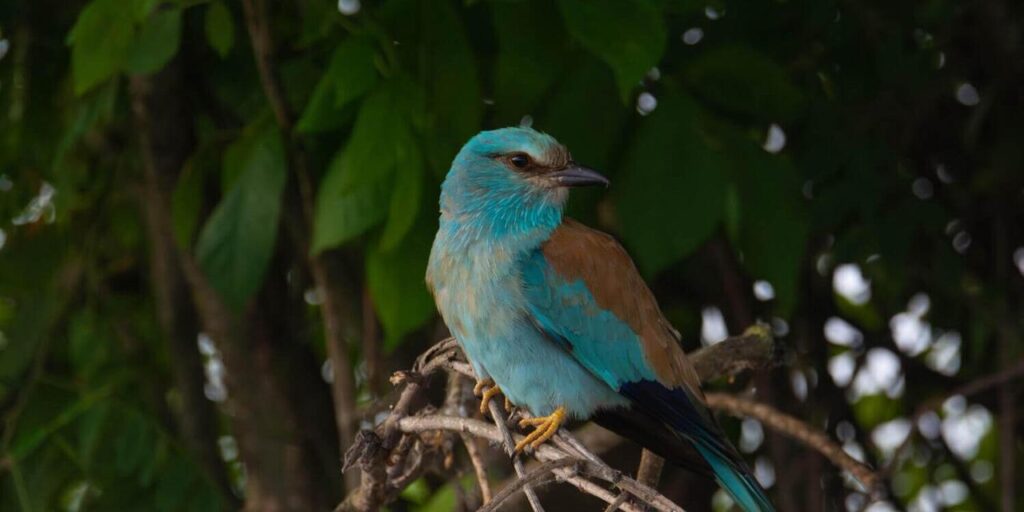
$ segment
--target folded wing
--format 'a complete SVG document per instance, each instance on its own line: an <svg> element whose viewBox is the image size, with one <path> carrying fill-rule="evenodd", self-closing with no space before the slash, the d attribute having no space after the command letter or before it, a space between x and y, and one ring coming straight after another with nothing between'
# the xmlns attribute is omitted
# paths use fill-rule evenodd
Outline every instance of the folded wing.
<svg viewBox="0 0 1024 512"><path fill-rule="evenodd" d="M721 485L748 511L771 511L772 506L736 451L725 439L719 427L706 408L698 377L678 343L678 335L662 314L655 299L624 249L610 236L567 219L525 264L522 275L530 316L545 334L572 354L580 364L633 403L633 411L604 411L597 417L602 423L683 465L694 466L693 460L684 460L691 447L663 445L666 437L688 442L702 457ZM664 427L654 433L643 430ZM659 446L650 446L653 440L660 440Z"/></svg>

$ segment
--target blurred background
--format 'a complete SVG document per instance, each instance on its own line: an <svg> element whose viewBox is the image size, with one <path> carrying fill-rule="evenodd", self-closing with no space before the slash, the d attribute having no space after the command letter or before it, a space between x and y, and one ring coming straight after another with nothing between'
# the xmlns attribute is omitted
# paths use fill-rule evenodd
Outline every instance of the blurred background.
<svg viewBox="0 0 1024 512"><path fill-rule="evenodd" d="M436 221L439 184L459 146L479 129L528 124L566 143L577 160L610 175L611 189L574 191L569 214L617 236L630 251L690 351L765 321L793 355L784 367L711 385L729 391L757 390L754 396L817 427L886 476L887 500L873 503L821 456L748 420L721 419L781 510L1024 510L1024 401L1021 397L1024 314L1024 4L1009 0L882 2L867 0L638 0L478 1L418 0L4 0L0 6L0 510L330 510L345 494L340 462L345 446L395 398L386 378L446 334L422 280ZM390 510L458 510L473 484L455 473L419 479ZM692 511L725 509L713 483L672 469L660 489ZM604 455L624 471L634 469L638 448L624 442ZM566 490L545 497L553 510L598 506ZM508 460L497 456L489 466L495 483L509 475Z"/></svg>

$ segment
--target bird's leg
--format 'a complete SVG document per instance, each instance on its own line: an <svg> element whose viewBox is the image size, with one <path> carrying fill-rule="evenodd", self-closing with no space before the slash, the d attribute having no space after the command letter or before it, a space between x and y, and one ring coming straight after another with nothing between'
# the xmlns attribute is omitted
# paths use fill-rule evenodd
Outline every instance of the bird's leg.
<svg viewBox="0 0 1024 512"><path fill-rule="evenodd" d="M565 419L565 408L560 406L551 414L545 417L525 418L519 422L519 427L534 426L534 430L515 446L515 452L520 452L528 445L535 449L539 448L542 444L555 435Z"/></svg>
<svg viewBox="0 0 1024 512"><path fill-rule="evenodd" d="M488 378L476 383L473 391L475 396L480 396L481 398L480 410L481 414L486 414L490 400L495 396L503 392L499 388L492 379ZM504 402L506 411L509 411L511 405L507 397L505 397Z"/></svg>

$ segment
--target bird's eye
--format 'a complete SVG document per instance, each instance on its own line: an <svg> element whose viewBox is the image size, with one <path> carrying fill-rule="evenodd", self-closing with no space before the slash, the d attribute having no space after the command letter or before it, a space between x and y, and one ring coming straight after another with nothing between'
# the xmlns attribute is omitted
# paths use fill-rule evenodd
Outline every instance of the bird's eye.
<svg viewBox="0 0 1024 512"><path fill-rule="evenodd" d="M530 163L530 159L527 155L519 153L521 154L515 154L509 157L509 162L515 167L519 169L523 169L527 167Z"/></svg>

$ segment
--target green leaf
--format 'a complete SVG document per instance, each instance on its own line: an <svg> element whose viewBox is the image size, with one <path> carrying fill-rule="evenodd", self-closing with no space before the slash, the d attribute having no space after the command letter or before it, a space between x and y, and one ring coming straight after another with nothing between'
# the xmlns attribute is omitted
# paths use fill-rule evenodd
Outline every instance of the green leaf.
<svg viewBox="0 0 1024 512"><path fill-rule="evenodd" d="M150 443L152 434L146 421L139 412L124 407L118 419L117 431L114 437L114 447L113 460L116 470L123 476L133 474L142 462Z"/></svg>
<svg viewBox="0 0 1024 512"><path fill-rule="evenodd" d="M381 250L386 251L393 249L402 239L413 225L420 210L424 176L423 161L422 155L411 140L408 145L400 146L394 186L391 198L387 221L380 242Z"/></svg>
<svg viewBox="0 0 1024 512"><path fill-rule="evenodd" d="M615 203L621 219L624 239L635 251L640 268L647 274L653 274L690 253L713 234L723 217L728 184L726 176L728 163L720 153L709 147L700 126L700 110L692 99L679 93L669 93L660 97L657 109L640 124L637 135L628 152L625 165L613 187Z"/></svg>
<svg viewBox="0 0 1024 512"><path fill-rule="evenodd" d="M380 222L384 217L389 188L394 182L395 169L401 159L411 159L405 165L417 165L412 159L420 154L409 128L411 114L418 102L419 91L410 83L402 79L394 79L377 88L364 102L357 117L349 143L345 149L337 155L329 167L318 194L314 224L313 251L317 252L344 243ZM399 192L407 197L417 195L412 189ZM401 221L392 231L403 231ZM389 243L397 235L389 235ZM416 171L408 168L404 173Z"/></svg>
<svg viewBox="0 0 1024 512"><path fill-rule="evenodd" d="M327 171L318 192L314 222L312 251L316 253L342 244L363 233L383 220L388 194L389 179L384 179L360 182L358 186L347 186L346 184L355 180L347 176L358 171L354 168L344 164L344 152L338 152Z"/></svg>
<svg viewBox="0 0 1024 512"><path fill-rule="evenodd" d="M192 241L199 222L203 197L203 185L207 169L215 165L211 161L211 151L198 150L184 165L171 199L172 221L175 238L179 248L187 249L191 247Z"/></svg>
<svg viewBox="0 0 1024 512"><path fill-rule="evenodd" d="M616 98L616 84L611 72L595 58L585 58L583 63L562 72L565 76L551 95L546 108L539 118L540 126L571 150L575 160L603 172L610 172L611 158L625 121L630 113ZM573 194L586 191L581 189Z"/></svg>
<svg viewBox="0 0 1024 512"><path fill-rule="evenodd" d="M788 317L795 303L799 276L809 229L804 199L801 194L797 172L787 158L767 153L750 140L730 144L728 152L732 158L739 194L740 220L738 246L743 255L743 263L754 279L764 279L771 283L775 291L778 314Z"/></svg>
<svg viewBox="0 0 1024 512"><path fill-rule="evenodd" d="M344 166L355 170L347 175L350 180L345 182L345 186L352 186L362 182L377 181L390 175L397 163L400 147L414 143L414 139L410 127L422 96L420 91L410 82L400 78L386 82L375 90L364 102L357 117L349 143L342 157Z"/></svg>
<svg viewBox="0 0 1024 512"><path fill-rule="evenodd" d="M208 7L205 13L204 28L206 38L209 45L221 58L225 58L230 52L234 44L235 30L234 21L231 12L222 1L218 0L211 3Z"/></svg>
<svg viewBox="0 0 1024 512"><path fill-rule="evenodd" d="M752 115L764 120L785 122L793 119L799 114L803 104L802 94L792 82L784 69L766 56L747 46L739 45L728 45L705 51L692 62L685 72L686 80L700 96L730 111Z"/></svg>
<svg viewBox="0 0 1024 512"><path fill-rule="evenodd" d="M130 52L134 41L134 31L132 13L131 9L126 9L120 0L94 0L83 9L67 37L67 42L71 47L71 66L75 94L80 95L115 75Z"/></svg>
<svg viewBox="0 0 1024 512"><path fill-rule="evenodd" d="M495 2L491 4L492 17L499 48L496 64L496 78L494 82L496 118L500 124L517 124L524 115L530 114L543 95L561 74L568 60L566 38L556 6L552 3L544 1L524 9L521 4L508 2ZM522 28L531 27L530 31Z"/></svg>
<svg viewBox="0 0 1024 512"><path fill-rule="evenodd" d="M379 246L371 245L366 251L366 270L367 286L385 333L385 348L391 350L400 343L404 335L419 327L434 315L434 303L425 285L424 276L433 236L436 231L436 221L432 215L418 215L418 222L398 247L390 251L384 251Z"/></svg>
<svg viewBox="0 0 1024 512"><path fill-rule="evenodd" d="M177 9L158 9L143 22L139 30L125 61L125 71L136 74L148 74L156 72L165 66L176 54L179 46L181 34L181 11Z"/></svg>
<svg viewBox="0 0 1024 512"><path fill-rule="evenodd" d="M558 0L569 31L586 49L603 59L614 70L622 99L627 101L631 92L647 72L656 65L663 53L666 41L666 30L661 14L655 5L645 0Z"/></svg>
<svg viewBox="0 0 1024 512"><path fill-rule="evenodd" d="M424 2L422 9L430 17L423 24L422 58L425 66L426 102L430 107L428 113L425 150L432 168L439 177L447 173L452 159L460 147L479 130L483 112L483 103L478 75L477 65L465 33L465 27L450 1L437 2ZM426 105L417 105L418 110Z"/></svg>
<svg viewBox="0 0 1024 512"><path fill-rule="evenodd" d="M378 75L374 62L376 51L370 40L360 37L349 37L334 52L327 70L318 82L308 103L297 125L297 130L303 133L313 133L337 127L337 120L342 117L341 113L344 107L373 89L378 80Z"/></svg>
<svg viewBox="0 0 1024 512"><path fill-rule="evenodd" d="M277 235L282 193L285 182L285 164L283 143L280 135L275 128L269 128L251 135L252 141L241 140L235 144L250 144L250 150L244 156L244 169L215 210L199 235L196 250L198 262L213 286L229 306L237 310L242 308L246 302L260 287L272 255Z"/></svg>

